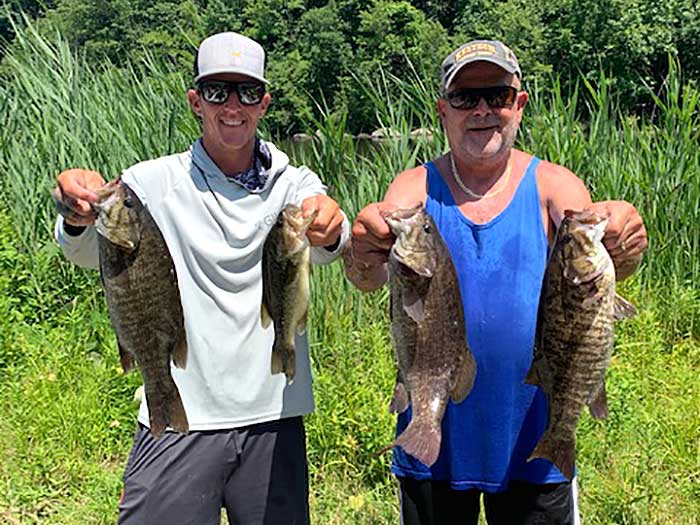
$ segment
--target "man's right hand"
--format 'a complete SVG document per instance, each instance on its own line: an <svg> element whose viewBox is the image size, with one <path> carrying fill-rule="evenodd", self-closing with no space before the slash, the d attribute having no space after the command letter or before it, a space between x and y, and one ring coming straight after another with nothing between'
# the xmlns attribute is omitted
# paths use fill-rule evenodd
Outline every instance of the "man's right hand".
<svg viewBox="0 0 700 525"><path fill-rule="evenodd" d="M66 223L75 226L86 226L94 224L96 217L91 204L97 202L98 197L94 190L104 185L105 181L101 175L94 171L82 169L70 169L60 173L57 179L57 187L51 192L56 204L57 211L63 216Z"/></svg>
<svg viewBox="0 0 700 525"><path fill-rule="evenodd" d="M360 211L352 227L352 251L353 261L361 266L375 266L387 263L390 250L394 242L395 237L381 214L384 211L391 211L396 207L383 203L374 203L367 206Z"/></svg>
<svg viewBox="0 0 700 525"><path fill-rule="evenodd" d="M359 213L352 227L352 236L343 253L343 257L347 276L352 283L362 291L371 291L380 287L386 282L388 277L386 265L391 247L395 238L381 214L382 211L394 209L394 207L383 203L373 203L362 209Z"/></svg>

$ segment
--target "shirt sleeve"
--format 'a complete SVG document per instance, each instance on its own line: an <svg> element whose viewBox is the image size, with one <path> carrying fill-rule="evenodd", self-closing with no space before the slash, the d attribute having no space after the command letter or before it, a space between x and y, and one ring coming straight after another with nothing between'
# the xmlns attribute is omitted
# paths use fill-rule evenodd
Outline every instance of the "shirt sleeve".
<svg viewBox="0 0 700 525"><path fill-rule="evenodd" d="M55 238L67 259L78 266L86 268L99 269L99 259L97 238L97 234L94 226L89 226L81 233L75 236L69 235L65 232L64 225L64 218L59 215L57 219L54 231Z"/></svg>
<svg viewBox="0 0 700 525"><path fill-rule="evenodd" d="M298 207L307 198L316 195L327 195L327 188L321 181L318 175L305 166L299 166L299 183L295 197L294 202ZM345 213L341 210L343 216L343 220L340 241L333 251L329 250L325 247L321 247L315 246L311 248L311 259L313 264L327 264L332 262L337 259L350 236L350 223Z"/></svg>

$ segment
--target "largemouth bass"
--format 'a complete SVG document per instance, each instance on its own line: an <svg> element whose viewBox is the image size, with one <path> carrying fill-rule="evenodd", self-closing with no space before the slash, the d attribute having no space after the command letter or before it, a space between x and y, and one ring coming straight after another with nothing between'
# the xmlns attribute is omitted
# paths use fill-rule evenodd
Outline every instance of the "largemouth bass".
<svg viewBox="0 0 700 525"><path fill-rule="evenodd" d="M168 426L180 432L187 432L189 428L187 417L176 385L171 375L170 360L183 369L188 359L183 314L174 265L166 244L154 220L133 191L118 179L97 190L99 201L93 206L97 214L96 227L98 234L100 269L112 325L116 332L122 368L126 372L133 368L135 359L142 374L150 420L150 432L158 438Z"/></svg>
<svg viewBox="0 0 700 525"><path fill-rule="evenodd" d="M264 245L262 262L263 284L263 293L261 307L261 324L266 328L273 322L275 336L271 359L271 372L275 374L284 372L289 382L294 380L296 368L295 335L305 332L309 299L309 282L311 266L310 257L310 248L306 233L317 215L315 211L304 219L301 209L297 205L289 204L279 214L276 222L270 231Z"/></svg>
<svg viewBox="0 0 700 525"><path fill-rule="evenodd" d="M568 209L557 233L554 245L545 272L538 314L538 324L533 362L526 378L526 383L540 386L546 394L549 405L549 420L547 428L528 460L542 458L549 460L570 480L574 473L577 422L585 404L595 418L607 418L607 403L605 387L605 377L613 346L613 327L615 319L624 319L636 314L635 308L615 293L615 270L611 259L602 242L608 218L591 212L575 212Z"/></svg>
<svg viewBox="0 0 700 525"><path fill-rule="evenodd" d="M389 260L389 280L391 295L391 330L398 367L397 380L389 411L396 413L404 412L411 403L412 418L408 426L386 450L396 445L428 466L434 464L439 455L441 444L441 423L449 398L455 403L463 401L472 389L476 373L476 363L468 347L461 294L457 276L450 254L433 220L420 204L417 208L386 212L382 215L397 238L391 250Z"/></svg>

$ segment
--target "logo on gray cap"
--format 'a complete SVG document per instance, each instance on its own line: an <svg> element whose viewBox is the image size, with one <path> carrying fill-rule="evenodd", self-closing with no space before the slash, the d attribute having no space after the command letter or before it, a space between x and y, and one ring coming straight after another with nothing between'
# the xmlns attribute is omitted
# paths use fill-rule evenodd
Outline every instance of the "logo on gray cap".
<svg viewBox="0 0 700 525"><path fill-rule="evenodd" d="M264 77L265 53L261 45L255 41L238 33L226 32L213 35L203 40L198 49L195 65L195 82L207 76L224 73L236 73L246 75L262 82L268 82Z"/></svg>
<svg viewBox="0 0 700 525"><path fill-rule="evenodd" d="M474 40L463 45L448 55L441 65L441 84L442 94L446 93L451 83L458 73L465 65L478 61L485 61L493 63L499 66L508 72L522 78L522 74L516 57L512 50L500 41L492 40Z"/></svg>

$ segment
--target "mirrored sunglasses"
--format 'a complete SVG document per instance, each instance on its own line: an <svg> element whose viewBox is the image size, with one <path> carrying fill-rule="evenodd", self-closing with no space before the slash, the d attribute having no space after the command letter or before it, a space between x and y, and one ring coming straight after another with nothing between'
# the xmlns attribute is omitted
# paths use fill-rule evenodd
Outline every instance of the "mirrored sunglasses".
<svg viewBox="0 0 700 525"><path fill-rule="evenodd" d="M203 99L208 103L220 105L225 103L230 96L231 92L235 91L241 104L244 105L255 105L261 102L266 90L264 84L257 82L240 82L218 81L204 81L197 84L197 90Z"/></svg>
<svg viewBox="0 0 700 525"><path fill-rule="evenodd" d="M446 97L450 105L456 109L474 109L478 104L482 97L490 108L500 108L509 107L514 104L518 92L517 89L511 86L494 86L496 87L476 88L466 88L458 89L447 94Z"/></svg>

